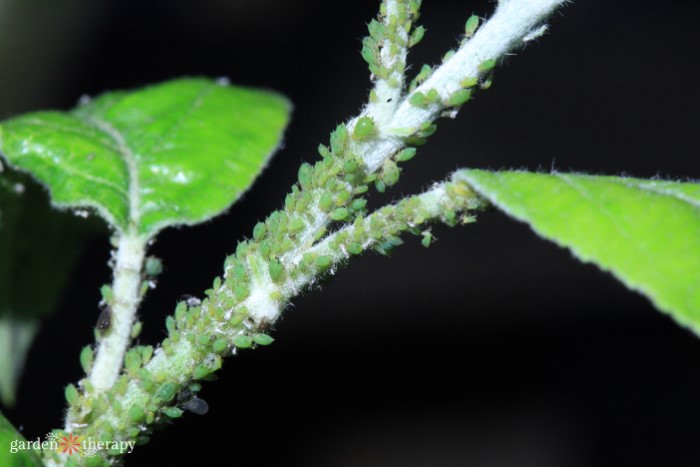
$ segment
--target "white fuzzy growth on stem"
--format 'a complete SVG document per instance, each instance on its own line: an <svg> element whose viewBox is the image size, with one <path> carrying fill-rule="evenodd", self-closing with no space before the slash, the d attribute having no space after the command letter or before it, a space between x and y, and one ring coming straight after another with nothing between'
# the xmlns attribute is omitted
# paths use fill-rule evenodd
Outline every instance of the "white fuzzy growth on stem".
<svg viewBox="0 0 700 467"><path fill-rule="evenodd" d="M131 332L140 298L141 270L145 253L145 241L141 236L124 234L119 239L114 273L113 290L114 301L111 311L111 323L106 335L100 342L93 367L89 375L89 380L97 393L107 390L115 383L121 370L125 353L131 340Z"/></svg>
<svg viewBox="0 0 700 467"><path fill-rule="evenodd" d="M374 88L377 102L368 104L366 112L381 127L390 120L397 106L402 95L405 77L403 72L394 69L389 77L394 83L384 79L378 79ZM405 67L408 49L406 45L409 40L408 30L400 26L396 31L398 42L394 44L389 38L384 41L381 51L381 59L384 67L391 69L401 65ZM393 21L397 23L400 9L406 9L406 2L401 0L387 0L386 5L387 14L382 22L387 26ZM392 55L392 45L396 48L396 53Z"/></svg>
<svg viewBox="0 0 700 467"><path fill-rule="evenodd" d="M468 41L448 60L434 71L430 78L414 91L424 93L432 89L436 90L444 101L461 88L460 84L465 78L478 76L478 66L487 60L500 58L536 35L544 19L567 0L509 0L501 1L495 13L476 33L473 38ZM401 130L419 128L421 124L434 120L442 109L441 105L433 105L423 110L409 103L410 95L402 100L393 116L384 127L377 128L380 135L390 135ZM388 137L381 140L367 144L362 156L370 171L378 169L385 160L405 145L400 137ZM355 120L348 125L354 127Z"/></svg>

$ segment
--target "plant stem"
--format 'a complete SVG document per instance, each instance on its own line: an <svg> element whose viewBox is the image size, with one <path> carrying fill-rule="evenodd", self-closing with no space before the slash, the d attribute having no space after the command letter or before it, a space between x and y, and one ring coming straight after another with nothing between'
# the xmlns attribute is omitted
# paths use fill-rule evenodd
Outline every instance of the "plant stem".
<svg viewBox="0 0 700 467"><path fill-rule="evenodd" d="M385 160L402 148L405 144L400 134L407 129L418 129L422 123L434 121L444 109L444 105L438 103L422 108L411 105L411 97L418 93L426 93L431 90L437 91L441 99L446 100L458 90L463 79L480 76L479 66L486 61L500 59L512 50L516 49L543 32L542 23L556 8L564 4L567 0L509 0L500 2L494 14L476 33L473 38L465 42L450 59L436 69L432 76L400 102L391 118L379 121L377 131L383 138L376 141L371 141L356 150L365 162L370 172L379 169ZM359 116L348 123L348 127L352 129Z"/></svg>
<svg viewBox="0 0 700 467"><path fill-rule="evenodd" d="M93 387L96 394L109 389L116 381L121 370L125 353L131 340L131 333L140 299L141 271L145 254L145 239L133 232L128 232L119 237L112 289L114 297L111 312L111 324L104 337L99 344L94 364L89 375L89 380Z"/></svg>

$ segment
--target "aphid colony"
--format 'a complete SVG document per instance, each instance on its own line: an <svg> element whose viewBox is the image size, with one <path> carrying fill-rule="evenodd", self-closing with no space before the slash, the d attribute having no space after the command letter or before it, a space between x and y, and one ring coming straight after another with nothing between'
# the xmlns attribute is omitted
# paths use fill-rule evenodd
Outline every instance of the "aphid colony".
<svg viewBox="0 0 700 467"><path fill-rule="evenodd" d="M360 154L381 135L376 121L370 115L363 115L349 125L340 124L331 135L330 145L319 145L320 162L300 166L297 182L285 199L284 206L256 225L250 239L239 243L235 253L226 259L223 278L217 277L203 300L185 296L177 305L174 314L166 319L167 337L156 351L151 346L134 346L126 353L123 373L112 389L94 398L88 380L81 381L83 393L71 384L66 389L66 397L74 413L74 420L87 426L83 434L108 433L115 439L135 439L145 443L153 425L182 416L184 410L197 414L206 414L209 405L196 395L201 388L200 380L213 380L224 358L242 349L272 344L273 340L266 332L272 323L251 317L246 301L258 283L273 283L269 298L282 310L290 296L296 295L300 286L311 284L320 276L329 272L335 264L371 248L385 255L402 242L400 235L406 231L422 237L422 245L429 246L433 238L426 224L435 219L451 225L472 221L471 217L458 214L479 206L466 184L456 180L445 185L445 193L438 203L428 206L420 196L411 197L367 215L367 201L363 196L372 185L379 193L398 182L401 170L399 165L414 158L418 146L436 131L435 125L429 121L400 135L407 146L386 158L377 172L369 172ZM418 44L425 31L419 27L410 32L412 23L418 16L419 0L408 0L408 8L387 19L386 2L382 4L381 21L372 21L369 26L370 36L364 43L362 54L376 79L388 80L390 85L399 85L394 78L396 73L404 74L405 61L396 59L402 47ZM415 91L432 75L432 67L424 66L409 87L411 106L432 111L435 119L443 109L454 109L471 99L474 86L490 86L488 75L496 63L488 59L479 66L479 78L467 78L461 84L461 88L445 100L435 90ZM110 332L112 293L106 285L103 290L104 306L95 328L102 334ZM146 262L144 284L153 279L163 268L158 261ZM92 348L86 347L81 354L81 362L87 373L92 364ZM478 17L471 17L467 23L464 40L468 40L478 28ZM341 223L347 228L328 233L333 223ZM328 236L329 240L324 250L312 249ZM121 407L118 400L130 400L131 407ZM369 101L378 99L373 91ZM138 334L138 325L131 336Z"/></svg>

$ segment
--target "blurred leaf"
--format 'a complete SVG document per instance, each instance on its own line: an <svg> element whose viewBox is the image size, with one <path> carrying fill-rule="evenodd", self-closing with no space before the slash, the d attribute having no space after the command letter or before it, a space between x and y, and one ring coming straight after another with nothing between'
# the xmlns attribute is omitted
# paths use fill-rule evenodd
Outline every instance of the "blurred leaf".
<svg viewBox="0 0 700 467"><path fill-rule="evenodd" d="M5 467L38 467L43 465L39 457L35 454L33 450L19 450L15 453L10 452L13 441L19 441L26 442L25 438L21 435L7 419L0 412L0 466Z"/></svg>
<svg viewBox="0 0 700 467"><path fill-rule="evenodd" d="M648 296L659 309L668 313L680 323L700 334L700 184L601 176L561 174L544 174L515 171L509 172L492 172L477 170L466 170L460 174L478 193L504 212L528 224L540 235L570 249L581 261L592 262L610 272L630 288Z"/></svg>
<svg viewBox="0 0 700 467"><path fill-rule="evenodd" d="M250 186L280 142L282 132L287 123L291 105L285 98L270 92L230 86L205 79L180 79L130 92L109 92L68 112L36 112L13 118L0 125L0 150L12 165L31 174L48 186L54 204L67 207L92 207L120 232L133 227L141 234L149 237L169 225L198 223L211 218L229 207Z"/></svg>
<svg viewBox="0 0 700 467"><path fill-rule="evenodd" d="M65 213L51 209L45 192L27 177L5 170L0 175L0 399L7 407L14 403L16 388L30 344L38 328L40 319L52 312L60 300L63 290L70 279L72 270L86 235L95 228L94 224Z"/></svg>

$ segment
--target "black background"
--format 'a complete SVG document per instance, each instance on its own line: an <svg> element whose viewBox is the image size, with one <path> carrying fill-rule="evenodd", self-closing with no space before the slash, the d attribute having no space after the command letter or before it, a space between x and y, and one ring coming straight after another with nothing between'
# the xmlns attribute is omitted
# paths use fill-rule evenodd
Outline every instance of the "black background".
<svg viewBox="0 0 700 467"><path fill-rule="evenodd" d="M212 405L207 416L189 415L128 457L128 465L188 465L190 459L221 456L221 464L299 466L694 466L700 464L700 341L594 266L577 263L568 252L535 237L527 227L490 212L475 224L453 229L436 227L437 244L424 250L413 237L389 259L371 253L356 260L322 288L297 299L277 325L275 345L228 360L218 382L206 385L201 396ZM140 341L154 343L164 337L163 321L181 294L200 294L221 271L223 259L263 216L280 205L300 162L314 160L316 147L336 124L357 113L370 90L366 70L358 52L367 22L374 16L378 2L284 1L0 0L0 118L43 108L69 108L83 93L96 94L106 89L135 87L184 75L228 76L233 83L273 88L289 96L296 105L285 146L245 198L223 216L200 227L164 231L152 251L165 260L166 272L142 307L145 330ZM578 1L570 4L552 18L550 32L497 70L493 88L465 107L456 121L442 121L436 134L407 167L400 183L382 201L419 191L457 167L552 169L645 177L698 178L699 37L697 1ZM107 239L90 244L57 315L46 323L31 353L17 408L8 414L28 437L42 436L62 421L63 385L80 377L78 350L91 339L101 284L109 281ZM429 33L412 55L414 67L434 62L456 42L469 13L488 15L494 2L425 0L423 22Z"/></svg>

